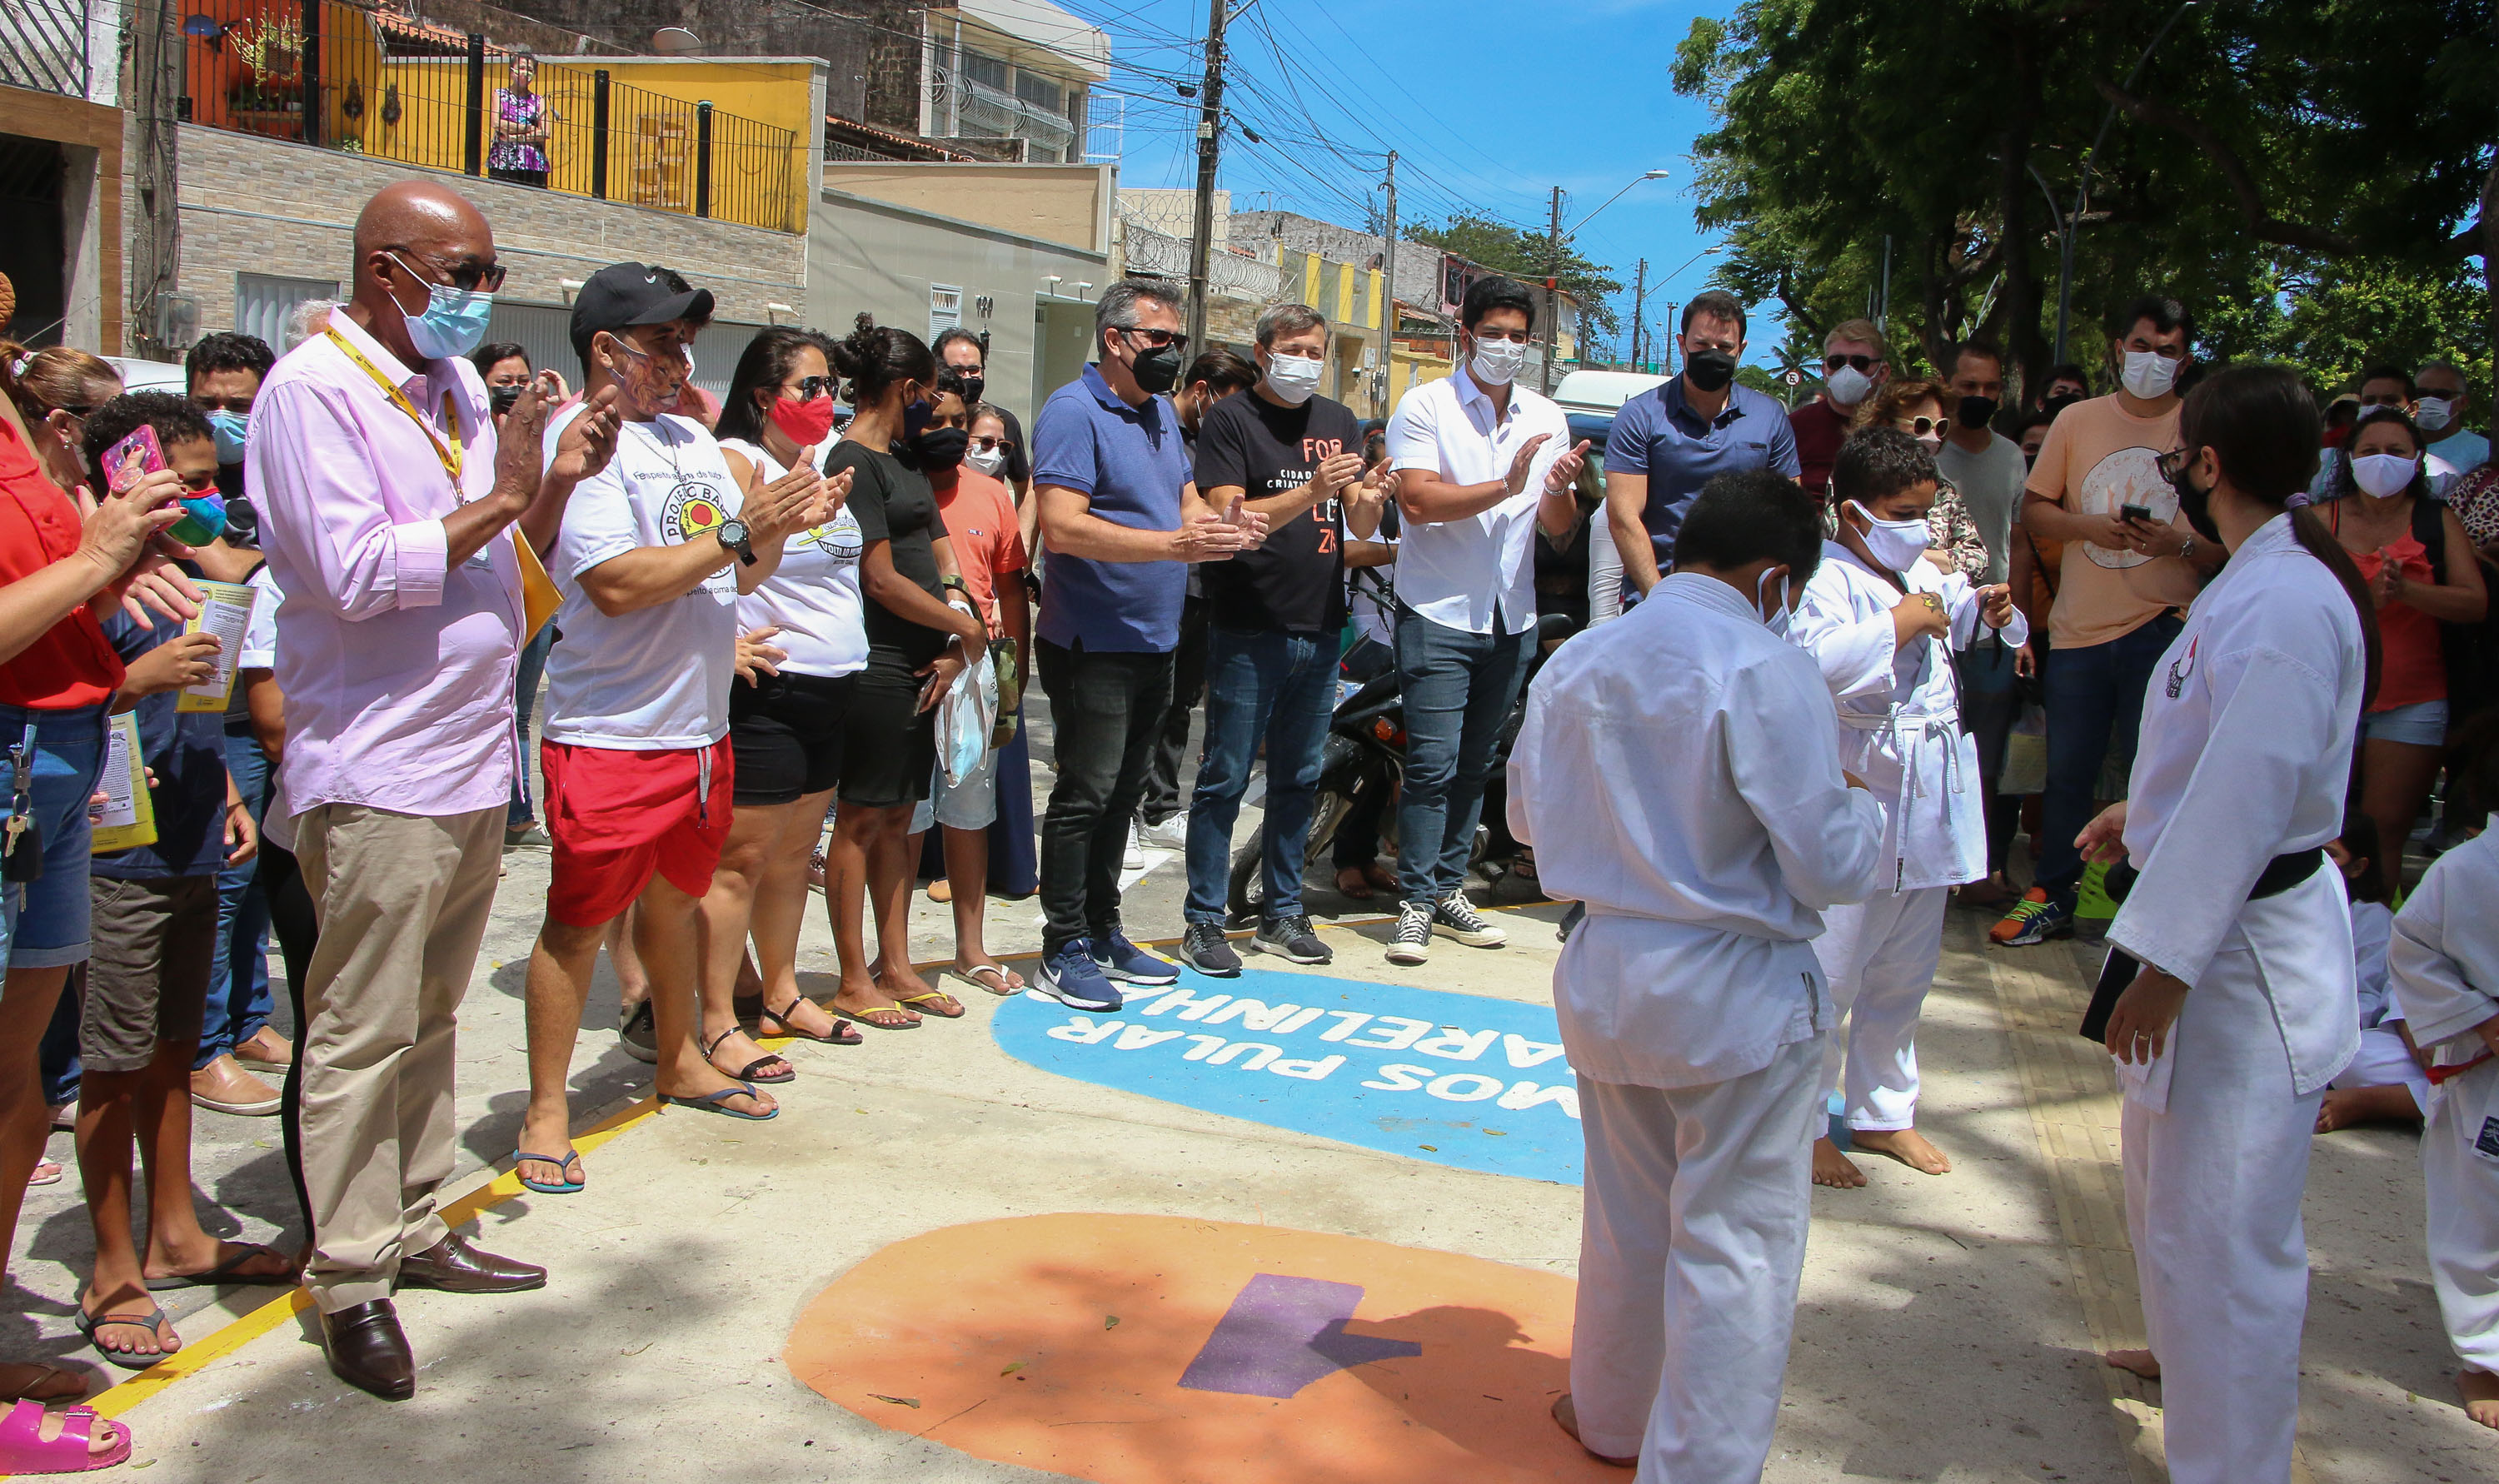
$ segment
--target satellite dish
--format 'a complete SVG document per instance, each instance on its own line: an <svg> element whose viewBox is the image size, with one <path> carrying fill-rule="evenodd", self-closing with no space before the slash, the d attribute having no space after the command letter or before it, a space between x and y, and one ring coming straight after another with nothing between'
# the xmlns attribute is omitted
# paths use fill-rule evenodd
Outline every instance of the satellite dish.
<svg viewBox="0 0 2499 1484"><path fill-rule="evenodd" d="M654 33L653 48L660 53L672 55L689 53L699 49L701 43L696 33L686 27L671 26L661 28Z"/></svg>

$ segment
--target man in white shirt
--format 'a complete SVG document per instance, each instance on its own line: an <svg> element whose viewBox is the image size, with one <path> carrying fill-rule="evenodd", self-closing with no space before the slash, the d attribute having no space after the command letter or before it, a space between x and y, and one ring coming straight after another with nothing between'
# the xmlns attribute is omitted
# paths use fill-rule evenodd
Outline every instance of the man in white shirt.
<svg viewBox="0 0 2499 1484"><path fill-rule="evenodd" d="M1565 644L1537 678L1509 767L1509 825L1535 848L1545 889L1588 909L1555 969L1554 991L1563 1041L1577 1074L1586 1151L1585 1214L1571 1391L1554 1415L1593 1454L1660 1480L1758 1478L1775 1428L1809 1215L1808 1145L1815 1131L1821 1043L1833 1012L1812 947L1824 908L1863 899L1876 883L1884 811L1838 766L1834 700L1812 660L1781 635L1822 554L1820 508L1794 481L1764 470L1716 477L1692 504L1678 532L1673 569L1631 614Z"/></svg>
<svg viewBox="0 0 2499 1484"><path fill-rule="evenodd" d="M2471 472L2490 462L2489 439L2471 430L2464 419L2471 406L2469 384L2461 371L2450 361L2431 361L2424 364L2416 376L2415 415L2423 434L2432 440L2425 451L2430 457L2443 461L2458 474Z"/></svg>
<svg viewBox="0 0 2499 1484"><path fill-rule="evenodd" d="M1395 636L1409 743L1397 819L1403 904L1386 957L1395 964L1422 964L1435 931L1473 947L1498 947L1507 935L1476 913L1461 890L1493 751L1514 701L1536 638L1533 535L1539 524L1559 543L1578 523L1574 487L1587 444L1572 445L1566 420L1556 403L1513 384L1533 334L1535 300L1523 286L1504 278L1484 278L1470 287L1461 307L1461 365L1447 377L1412 390L1398 406L1385 433L1403 524L1396 582L1401 611Z"/></svg>

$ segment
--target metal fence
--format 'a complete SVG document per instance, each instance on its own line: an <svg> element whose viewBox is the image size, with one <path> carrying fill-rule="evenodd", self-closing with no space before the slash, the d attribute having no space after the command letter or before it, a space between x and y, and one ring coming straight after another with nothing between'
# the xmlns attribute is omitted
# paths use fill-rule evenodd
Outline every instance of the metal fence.
<svg viewBox="0 0 2499 1484"><path fill-rule="evenodd" d="M1186 279L1189 273L1190 242L1153 229L1131 216L1121 218L1122 259L1126 273ZM1218 292L1227 291L1263 303L1274 303L1286 298L1286 275L1280 267L1220 248L1209 254L1209 286Z"/></svg>
<svg viewBox="0 0 2499 1484"><path fill-rule="evenodd" d="M0 6L0 83L83 99L87 98L93 78L90 48L91 7L89 0L8 0Z"/></svg>
<svg viewBox="0 0 2499 1484"><path fill-rule="evenodd" d="M318 5L277 5L230 23L187 27L184 117L189 121L404 162L786 232L803 231L809 148L793 131L614 81L607 68L542 62L529 99L508 87L513 57L474 34L462 35L324 0ZM532 150L513 135L530 127L531 113L546 138Z"/></svg>

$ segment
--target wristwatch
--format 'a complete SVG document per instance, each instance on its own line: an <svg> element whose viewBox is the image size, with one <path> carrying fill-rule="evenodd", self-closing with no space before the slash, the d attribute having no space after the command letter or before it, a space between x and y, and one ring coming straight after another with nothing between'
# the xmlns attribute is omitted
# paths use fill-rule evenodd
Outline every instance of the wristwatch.
<svg viewBox="0 0 2499 1484"><path fill-rule="evenodd" d="M758 560L753 551L749 528L740 518L730 517L714 530L716 537L724 548L735 554L742 565L754 565Z"/></svg>

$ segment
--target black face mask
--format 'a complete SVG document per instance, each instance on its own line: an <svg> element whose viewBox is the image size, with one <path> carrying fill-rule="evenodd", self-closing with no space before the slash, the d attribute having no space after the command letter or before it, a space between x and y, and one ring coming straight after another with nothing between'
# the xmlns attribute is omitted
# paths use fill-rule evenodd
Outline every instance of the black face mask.
<svg viewBox="0 0 2499 1484"><path fill-rule="evenodd" d="M2042 411L2052 418L2067 407L2084 400L2080 394L2067 393L2047 399L2042 405Z"/></svg>
<svg viewBox="0 0 2499 1484"><path fill-rule="evenodd" d="M1734 379L1737 364L1734 355L1723 350L1712 348L1689 354L1686 365L1685 375L1696 388L1705 392L1715 392L1726 388Z"/></svg>
<svg viewBox="0 0 2499 1484"><path fill-rule="evenodd" d="M2198 490L2192 486L2190 468L2183 466L2170 484L2179 500L2181 510L2187 517L2191 528L2208 541L2221 542L2217 525L2210 514L2210 492Z"/></svg>
<svg viewBox="0 0 2499 1484"><path fill-rule="evenodd" d="M524 387L520 384L495 386L490 388L490 406L493 414L500 416L509 414Z"/></svg>
<svg viewBox="0 0 2499 1484"><path fill-rule="evenodd" d="M1138 355L1129 368L1141 390L1151 396L1164 393L1177 383L1182 368L1182 353L1176 344L1147 349Z"/></svg>
<svg viewBox="0 0 2499 1484"><path fill-rule="evenodd" d="M1998 403L1995 399L1973 396L1960 398L1956 415L1961 427L1973 430L1986 428L1998 410Z"/></svg>
<svg viewBox="0 0 2499 1484"><path fill-rule="evenodd" d="M985 377L977 373L968 373L957 371L957 376L961 388L960 394L967 408L976 405L980 401L985 390Z"/></svg>
<svg viewBox="0 0 2499 1484"><path fill-rule="evenodd" d="M918 432L909 438L909 446L920 468L925 472L941 472L955 468L961 464L968 450L969 435L967 429L949 427L928 427Z"/></svg>

